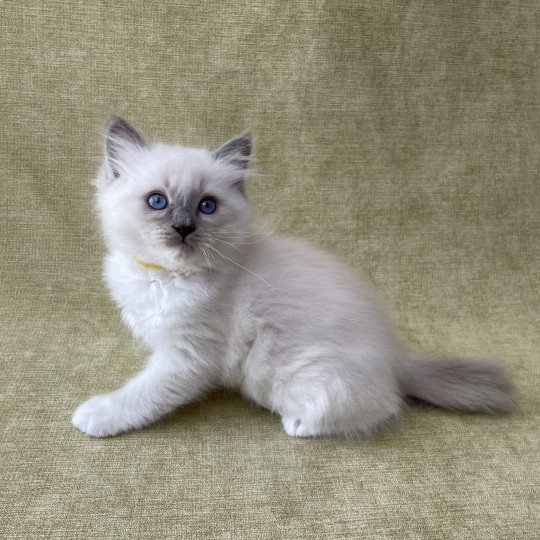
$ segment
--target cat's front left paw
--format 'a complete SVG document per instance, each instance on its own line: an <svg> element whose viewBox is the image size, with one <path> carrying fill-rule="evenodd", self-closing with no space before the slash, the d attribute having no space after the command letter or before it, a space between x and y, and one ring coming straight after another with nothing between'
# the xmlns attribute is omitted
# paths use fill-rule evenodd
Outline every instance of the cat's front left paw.
<svg viewBox="0 0 540 540"><path fill-rule="evenodd" d="M122 420L122 414L111 395L110 394L95 396L82 403L75 411L72 417L72 422L74 426L87 435L95 437L106 437L115 435L127 429Z"/></svg>

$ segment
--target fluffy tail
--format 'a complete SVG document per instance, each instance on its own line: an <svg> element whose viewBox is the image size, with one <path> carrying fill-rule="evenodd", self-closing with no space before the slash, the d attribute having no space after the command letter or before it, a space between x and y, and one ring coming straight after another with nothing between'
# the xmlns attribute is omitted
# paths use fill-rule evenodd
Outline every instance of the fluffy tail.
<svg viewBox="0 0 540 540"><path fill-rule="evenodd" d="M403 390L407 396L414 397L440 407L492 413L509 410L512 406L513 400L513 386L502 365L493 360L487 359L442 358L430 359L410 354L404 361L402 367L401 381Z"/></svg>

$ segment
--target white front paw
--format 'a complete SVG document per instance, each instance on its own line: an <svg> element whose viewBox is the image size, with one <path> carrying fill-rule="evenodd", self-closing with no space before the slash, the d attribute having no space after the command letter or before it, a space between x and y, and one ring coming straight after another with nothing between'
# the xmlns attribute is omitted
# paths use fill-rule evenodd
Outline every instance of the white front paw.
<svg viewBox="0 0 540 540"><path fill-rule="evenodd" d="M87 435L95 437L105 437L115 435L125 430L122 420L122 412L119 407L115 404L114 399L111 394L104 394L95 396L82 403L75 411L72 417L72 424Z"/></svg>

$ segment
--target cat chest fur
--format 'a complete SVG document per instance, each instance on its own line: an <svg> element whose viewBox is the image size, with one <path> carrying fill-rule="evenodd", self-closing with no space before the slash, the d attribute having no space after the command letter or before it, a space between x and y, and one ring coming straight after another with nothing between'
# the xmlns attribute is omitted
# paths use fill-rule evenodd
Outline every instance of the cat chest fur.
<svg viewBox="0 0 540 540"><path fill-rule="evenodd" d="M159 345L163 338L169 339L175 334L181 335L183 329L197 322L202 322L203 309L209 299L207 290L204 285L176 274L171 274L158 270L139 268L129 261L118 261L113 258L106 261L105 276L113 297L122 311L122 318L134 334L151 346Z"/></svg>

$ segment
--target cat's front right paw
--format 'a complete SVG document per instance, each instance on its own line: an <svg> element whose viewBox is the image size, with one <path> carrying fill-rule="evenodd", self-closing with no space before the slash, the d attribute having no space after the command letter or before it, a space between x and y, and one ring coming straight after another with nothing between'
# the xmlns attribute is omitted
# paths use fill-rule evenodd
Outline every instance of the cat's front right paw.
<svg viewBox="0 0 540 540"><path fill-rule="evenodd" d="M106 437L118 434L126 429L121 420L122 415L110 394L101 395L95 396L82 403L75 411L72 417L72 422L74 426L87 435L95 437Z"/></svg>

